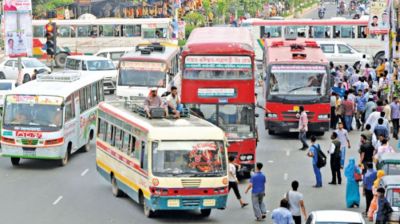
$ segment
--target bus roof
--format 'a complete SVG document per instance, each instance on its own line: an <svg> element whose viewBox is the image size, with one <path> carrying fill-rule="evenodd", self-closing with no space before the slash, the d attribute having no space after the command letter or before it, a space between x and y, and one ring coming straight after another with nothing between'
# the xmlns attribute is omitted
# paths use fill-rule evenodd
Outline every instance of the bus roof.
<svg viewBox="0 0 400 224"><path fill-rule="evenodd" d="M368 16L363 16L359 19L348 19L341 17L337 17L329 19L320 19L316 20L312 19L305 19L307 18L301 19L279 20L269 20L253 19L249 19L242 22L242 26L322 26L327 25L325 26L338 25L363 25L367 26L369 20Z"/></svg>
<svg viewBox="0 0 400 224"><path fill-rule="evenodd" d="M162 62L166 62L170 60L176 56L179 52L179 48L176 46L162 46L164 47L164 51L151 51L150 54L144 54L139 50L133 50L126 53L120 58L120 61L151 61Z"/></svg>
<svg viewBox="0 0 400 224"><path fill-rule="evenodd" d="M147 133L149 138L157 140L222 140L225 138L225 134L221 129L205 120L199 118L195 116L191 116L186 118L174 119L148 119L132 111L130 107L126 106L125 101L113 101L111 102L103 102L99 104L99 110L111 115Z"/></svg>
<svg viewBox="0 0 400 224"><path fill-rule="evenodd" d="M169 18L138 18L134 19L114 18L99 18L101 19L75 20L59 20L55 19L51 21L54 22L58 25L117 25L142 24L164 24L162 23L169 24L172 20ZM33 25L43 25L43 26L49 22L49 20L34 20L32 21ZM153 27L156 28L157 26Z"/></svg>
<svg viewBox="0 0 400 224"><path fill-rule="evenodd" d="M321 63L328 64L329 62L321 49L315 40L306 38L298 38L291 40L287 40L283 38L270 38L266 44L266 53L267 63L278 63L305 64L303 63L310 64ZM302 45L305 48L301 50L292 50L292 44ZM302 59L295 59L293 58L295 53L301 54L306 56Z"/></svg>
<svg viewBox="0 0 400 224"><path fill-rule="evenodd" d="M37 80L39 79L31 81L19 86L10 92L8 95L18 94L29 95L41 95L54 96L58 96L66 98L72 93L81 88L90 84L94 82L99 81L103 78L103 76L85 75L79 75L79 73L71 72L60 72L56 73L53 73L49 75L45 75L50 77L55 76L61 76L74 75L80 78L76 80L66 81L59 81L53 80L49 81L45 80Z"/></svg>
<svg viewBox="0 0 400 224"><path fill-rule="evenodd" d="M254 44L252 38L251 32L245 28L225 27L204 27L194 29L190 35L184 49L184 53L201 54L247 54L254 55Z"/></svg>

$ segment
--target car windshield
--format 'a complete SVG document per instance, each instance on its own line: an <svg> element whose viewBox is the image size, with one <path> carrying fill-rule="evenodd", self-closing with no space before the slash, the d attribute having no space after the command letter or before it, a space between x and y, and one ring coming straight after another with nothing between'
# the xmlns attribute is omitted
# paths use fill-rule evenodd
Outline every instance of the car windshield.
<svg viewBox="0 0 400 224"><path fill-rule="evenodd" d="M43 96L21 95L9 95L6 99L6 104L4 110L4 121L3 125L6 127L22 127L28 127L39 128L42 130L54 130L58 129L62 127L62 120L63 112L61 105L63 101L61 97Z"/></svg>
<svg viewBox="0 0 400 224"><path fill-rule="evenodd" d="M400 208L400 188L398 187L396 188L391 188L387 190L386 198L387 198L392 207L396 207Z"/></svg>
<svg viewBox="0 0 400 224"><path fill-rule="evenodd" d="M87 61L87 67L89 71L97 71L110 70L114 70L116 69L112 61L108 60L89 60L91 61Z"/></svg>
<svg viewBox="0 0 400 224"><path fill-rule="evenodd" d="M155 87L165 87L166 83L166 73L161 71L149 71L143 70L127 69L121 68L119 74L118 81L118 85L121 86L134 86Z"/></svg>
<svg viewBox="0 0 400 224"><path fill-rule="evenodd" d="M382 168L385 172L386 175L400 175L400 164L385 164Z"/></svg>
<svg viewBox="0 0 400 224"><path fill-rule="evenodd" d="M11 90L13 85L14 84L10 82L8 83L0 83L0 90Z"/></svg>
<svg viewBox="0 0 400 224"><path fill-rule="evenodd" d="M327 93L327 71L325 66L301 65L273 65L270 70L269 75L269 93L272 95L292 95L325 96Z"/></svg>
<svg viewBox="0 0 400 224"><path fill-rule="evenodd" d="M222 141L163 141L161 142L153 142L152 146L153 154L152 152L153 175L167 177L173 176L186 177L219 177L227 175L225 148Z"/></svg>
<svg viewBox="0 0 400 224"><path fill-rule="evenodd" d="M228 138L232 139L253 138L255 135L255 128L254 109L252 105L244 105L228 104L224 105L206 104L195 105L189 105L191 112L198 116L203 118L212 123L215 124L224 130Z"/></svg>
<svg viewBox="0 0 400 224"><path fill-rule="evenodd" d="M26 68L30 68L45 67L45 65L41 62L35 59L30 59L28 60L23 60L23 64Z"/></svg>

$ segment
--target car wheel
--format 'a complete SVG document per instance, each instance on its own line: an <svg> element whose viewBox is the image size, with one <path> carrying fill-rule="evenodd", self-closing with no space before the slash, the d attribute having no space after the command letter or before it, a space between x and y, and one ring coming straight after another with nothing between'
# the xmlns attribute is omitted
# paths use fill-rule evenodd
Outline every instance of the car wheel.
<svg viewBox="0 0 400 224"><path fill-rule="evenodd" d="M31 79L30 75L29 74L25 74L23 77L23 83L29 82Z"/></svg>
<svg viewBox="0 0 400 224"><path fill-rule="evenodd" d="M14 166L18 166L20 161L20 158L16 158L12 157L11 160L12 165Z"/></svg>
<svg viewBox="0 0 400 224"><path fill-rule="evenodd" d="M211 209L201 209L200 212L201 212L201 216L204 217L209 217L211 213Z"/></svg>
<svg viewBox="0 0 400 224"><path fill-rule="evenodd" d="M55 56L55 61L56 67L64 67L66 62L66 57L67 59L68 54L64 53L60 53Z"/></svg>
<svg viewBox="0 0 400 224"><path fill-rule="evenodd" d="M0 72L0 79L6 79L5 74L2 72Z"/></svg>

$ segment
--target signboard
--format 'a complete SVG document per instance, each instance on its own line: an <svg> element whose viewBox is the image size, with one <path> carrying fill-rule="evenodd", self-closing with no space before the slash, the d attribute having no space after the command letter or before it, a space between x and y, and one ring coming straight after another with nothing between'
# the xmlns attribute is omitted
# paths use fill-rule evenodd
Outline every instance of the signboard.
<svg viewBox="0 0 400 224"><path fill-rule="evenodd" d="M148 71L165 71L166 67L166 65L165 63L157 62L153 62L135 61L123 61L121 64L121 68L126 69L130 69Z"/></svg>
<svg viewBox="0 0 400 224"><path fill-rule="evenodd" d="M299 73L311 73L309 72L316 73L326 73L326 67L322 66L314 65L273 65L271 69L271 73L278 72Z"/></svg>
<svg viewBox="0 0 400 224"><path fill-rule="evenodd" d="M4 12L21 11L31 11L32 9L31 1L29 0L4 0L3 2L3 6Z"/></svg>
<svg viewBox="0 0 400 224"><path fill-rule="evenodd" d="M251 69L252 65L251 60L251 58L246 56L187 56L185 59L185 68L202 69Z"/></svg>
<svg viewBox="0 0 400 224"><path fill-rule="evenodd" d="M204 97L202 98L213 97L235 97L236 95L236 90L233 88L199 88L198 91L198 97Z"/></svg>
<svg viewBox="0 0 400 224"><path fill-rule="evenodd" d="M369 26L369 33L372 34L386 34L389 32L390 24L390 6L392 5L392 1L390 0L376 0L370 2Z"/></svg>
<svg viewBox="0 0 400 224"><path fill-rule="evenodd" d="M54 105L61 105L63 101L63 97L45 96L25 95L10 95L8 96L7 97L7 103L20 104L35 104Z"/></svg>

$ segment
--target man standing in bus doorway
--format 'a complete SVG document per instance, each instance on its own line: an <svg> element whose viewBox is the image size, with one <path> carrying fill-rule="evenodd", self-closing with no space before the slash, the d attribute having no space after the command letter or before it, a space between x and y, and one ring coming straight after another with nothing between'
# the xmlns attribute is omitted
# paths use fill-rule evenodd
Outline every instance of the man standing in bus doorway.
<svg viewBox="0 0 400 224"><path fill-rule="evenodd" d="M296 115L296 116L299 120L299 138L302 144L303 144L302 148L300 148L300 150L304 150L308 149L309 145L308 147L306 136L308 129L308 119L307 114L304 110L304 106L299 106L299 111Z"/></svg>

